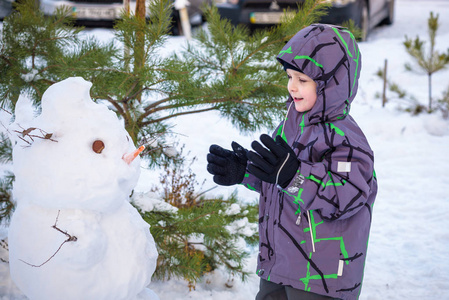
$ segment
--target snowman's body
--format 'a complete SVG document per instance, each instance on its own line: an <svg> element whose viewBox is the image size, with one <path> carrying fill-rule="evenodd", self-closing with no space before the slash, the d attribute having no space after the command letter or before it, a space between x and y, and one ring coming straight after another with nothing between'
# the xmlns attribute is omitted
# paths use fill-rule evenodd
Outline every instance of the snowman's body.
<svg viewBox="0 0 449 300"><path fill-rule="evenodd" d="M125 203L113 213L103 214L80 210L63 210L47 209L33 205L19 206L14 216L10 231L10 248L11 275L15 283L29 298L46 300L53 299L134 299L150 281L154 265L150 258L154 257L156 250L150 241L153 241L147 225L129 203ZM70 235L76 237L76 241L64 242L70 238L53 228L58 216L56 227Z"/></svg>
<svg viewBox="0 0 449 300"><path fill-rule="evenodd" d="M25 127L39 129L52 134L51 139L35 138L28 144L18 138L13 153L14 172L16 177L13 194L17 202L17 208L13 215L9 231L11 277L29 299L96 299L158 299L147 287L156 266L157 250L147 224L127 200L139 176L139 158L129 164L121 158L135 149L121 122L106 106L93 103L89 96L90 83L80 78L70 78L50 87L42 98L42 114ZM99 151L94 151L92 145L98 140L105 146Z"/></svg>

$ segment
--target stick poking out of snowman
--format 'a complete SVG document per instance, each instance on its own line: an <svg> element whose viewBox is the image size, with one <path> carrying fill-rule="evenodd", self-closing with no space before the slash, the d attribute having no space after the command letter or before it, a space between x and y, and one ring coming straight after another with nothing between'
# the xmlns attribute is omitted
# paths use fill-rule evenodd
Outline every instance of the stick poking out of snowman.
<svg viewBox="0 0 449 300"><path fill-rule="evenodd" d="M27 99L23 96L16 105L16 117L10 131L18 133L13 139L13 169L15 176L13 194L17 207L12 217L9 232L10 266L12 280L29 299L108 299L159 299L156 294L147 288L156 267L157 253L156 246L148 225L128 201L129 196L136 184L140 174L140 154L145 147L136 149L122 122L107 106L93 102L89 94L92 84L79 77L67 79L50 86L42 97L42 112L36 117L26 113ZM34 130L43 134L41 138L30 138L22 133L29 129L26 134L31 135Z"/></svg>

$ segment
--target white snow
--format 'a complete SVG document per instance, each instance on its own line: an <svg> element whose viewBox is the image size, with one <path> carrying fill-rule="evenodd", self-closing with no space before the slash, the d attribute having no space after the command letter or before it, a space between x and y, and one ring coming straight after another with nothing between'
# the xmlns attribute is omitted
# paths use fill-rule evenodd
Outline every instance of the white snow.
<svg viewBox="0 0 449 300"><path fill-rule="evenodd" d="M17 122L9 126L13 143L13 171L15 175L13 193L17 206L11 219L8 236L10 270L12 279L24 294L33 299L89 299L93 300L130 299L142 299L155 300L160 299L146 288L156 267L157 252L154 240L149 231L149 226L127 200L136 184L140 173L140 159L125 161L129 153L135 153L135 148L121 121L105 105L94 103L89 95L91 83L79 77L64 80L49 87L42 97L42 112L35 118L29 121L30 112L23 108L28 101L20 100L17 121L27 120L30 127L24 127ZM26 117L20 116L20 112L24 112ZM99 143L100 147L95 147L95 143Z"/></svg>
<svg viewBox="0 0 449 300"><path fill-rule="evenodd" d="M118 120L114 112L110 111L106 106L94 103L90 98L89 93L91 83L81 78L75 78L53 86L46 91L42 98L42 112L40 116L30 122L28 127L17 122L10 126L10 131L26 131L27 135L13 133L12 137L18 144L13 151L15 180L16 186L21 186L13 192L19 202L29 202L54 208L87 208L103 212L114 209L123 203L123 199L127 199L139 177L140 171L137 161L130 165L121 160L123 155L135 149L131 140L125 130L123 123ZM95 153L92 149L92 143L97 140L102 140L106 148L100 153ZM118 156L120 164L110 163ZM50 139L43 138L48 134L52 134ZM18 115L18 120L24 120L22 116ZM100 115L101 123L96 121Z"/></svg>
<svg viewBox="0 0 449 300"><path fill-rule="evenodd" d="M411 61L402 44L405 35L412 37L418 36L427 41L427 20L430 10L439 13L440 29L437 36L437 49L445 52L449 45L449 0L397 0L395 23L391 26L376 28L366 42L360 44L363 62L360 86L357 97L350 112L364 131L375 153L375 164L379 185L379 191L375 205L363 286L360 300L449 299L449 173L449 123L438 115L425 115L414 116L398 110L399 102L394 99L382 108L380 99L375 98L375 94L382 91L382 81L374 74L379 68L383 68L384 60L388 58L388 77L417 98L423 105L427 105L427 75L405 71L404 64ZM215 143L229 148L233 139L246 148L261 132L242 135L214 111L196 116L185 116L177 119L175 131L181 133L180 140L198 160L191 168L199 180L207 179L204 189L215 186L210 175L206 172L206 154L211 143ZM218 270L204 278L193 291L189 291L186 282L173 279L166 282L151 282L150 287L160 298L169 300L186 299L244 300L253 299L258 289L258 277L254 274L244 283ZM0 299L23 299L22 295L10 281L7 264L0 262ZM441 97L442 92L449 87L449 70L444 70L433 75L433 94L435 98ZM210 192L230 196L236 189L240 198L252 202L258 195L238 185L237 187L218 187ZM136 191L146 192L159 177L158 172L143 170ZM105 41L114 37L110 30L102 29L87 30L85 35L94 35ZM256 266L257 250L253 249L245 268L250 272L255 272ZM166 49L185 43L185 39L181 37L170 37Z"/></svg>
<svg viewBox="0 0 449 300"><path fill-rule="evenodd" d="M137 192L132 198L132 202L136 204L143 212L147 212L154 211L162 212L177 213L178 208L173 206L166 202L162 200L159 194L154 192L148 191L150 192Z"/></svg>
<svg viewBox="0 0 449 300"><path fill-rule="evenodd" d="M174 4L175 9L179 10L185 8L190 5L190 2L187 0L175 0L173 6Z"/></svg>
<svg viewBox="0 0 449 300"><path fill-rule="evenodd" d="M235 215L239 213L240 213L241 209L240 205L236 203L234 203L226 210L225 214L228 215Z"/></svg>
<svg viewBox="0 0 449 300"><path fill-rule="evenodd" d="M15 109L14 122L21 125L24 128L28 128L29 123L32 121L35 116L35 112L31 99L30 99L24 94L22 94L19 98L16 104ZM9 123L9 119L11 120L11 115L5 117L9 117L9 118L8 120L4 119L3 124L7 124L5 125L6 127Z"/></svg>
<svg viewBox="0 0 449 300"><path fill-rule="evenodd" d="M36 81L42 78L40 77L42 76L38 75L38 70L34 69L32 69L29 73L25 74L24 74L21 76L24 81L29 82Z"/></svg>
<svg viewBox="0 0 449 300"><path fill-rule="evenodd" d="M243 218L235 221L226 227L227 230L232 233L239 233L246 236L250 237L258 231L258 227L257 224L251 223L249 221L246 217Z"/></svg>

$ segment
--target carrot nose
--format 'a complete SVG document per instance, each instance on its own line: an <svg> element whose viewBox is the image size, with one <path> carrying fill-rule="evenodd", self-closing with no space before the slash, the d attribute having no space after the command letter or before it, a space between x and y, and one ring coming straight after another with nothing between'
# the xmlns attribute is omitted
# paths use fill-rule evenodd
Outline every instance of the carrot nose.
<svg viewBox="0 0 449 300"><path fill-rule="evenodd" d="M137 149L130 153L124 155L122 159L128 164L132 164L131 163L145 148L144 144Z"/></svg>

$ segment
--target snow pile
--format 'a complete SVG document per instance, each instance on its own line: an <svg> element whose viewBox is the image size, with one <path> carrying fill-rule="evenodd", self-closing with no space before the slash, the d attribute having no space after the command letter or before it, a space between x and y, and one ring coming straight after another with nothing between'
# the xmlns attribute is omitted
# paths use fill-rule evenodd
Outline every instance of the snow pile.
<svg viewBox="0 0 449 300"><path fill-rule="evenodd" d="M250 223L247 217L243 217L243 218L236 220L227 226L226 227L226 228L229 232L234 234L237 233L249 237L254 235L258 230L258 226L254 223ZM230 207L223 213L226 215L236 215L240 213L241 212L241 208L239 204L235 203L234 203L230 205ZM245 215L249 212L247 211L243 211L243 214Z"/></svg>
<svg viewBox="0 0 449 300"><path fill-rule="evenodd" d="M155 211L162 212L175 213L178 211L178 207L173 206L161 199L160 195L154 192L142 192L134 194L132 198L132 202L144 212L148 212Z"/></svg>
<svg viewBox="0 0 449 300"><path fill-rule="evenodd" d="M240 213L241 209L240 205L236 203L232 203L234 204L231 204L229 208L227 208L227 210L225 212L226 215L236 215Z"/></svg>
<svg viewBox="0 0 449 300"><path fill-rule="evenodd" d="M178 10L185 8L190 5L190 2L187 0L175 0L173 6L174 4L175 9Z"/></svg>
<svg viewBox="0 0 449 300"><path fill-rule="evenodd" d="M38 74L39 71L36 69L32 69L28 74L24 74L21 76L23 80L27 82L31 82L36 81L41 79L43 78L39 75Z"/></svg>
<svg viewBox="0 0 449 300"><path fill-rule="evenodd" d="M258 231L258 227L257 224L251 223L249 221L246 217L243 218L235 221L225 228L229 231L229 232L234 234L236 233L249 237L253 236Z"/></svg>
<svg viewBox="0 0 449 300"><path fill-rule="evenodd" d="M18 104L16 123L11 125L10 131L15 133L13 141L13 171L16 176L13 191L17 206L12 218L9 230L9 258L11 277L23 293L32 299L159 299L152 291L146 290L156 266L157 252L153 238L149 231L149 226L127 200L138 179L140 171L140 158L128 163L125 159L129 153L137 154L133 143L116 115L104 105L94 103L89 97L90 83L79 77L64 80L51 86L42 96L42 113L34 119L26 119L32 115L25 107L27 101L22 99Z"/></svg>

